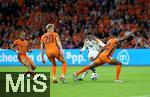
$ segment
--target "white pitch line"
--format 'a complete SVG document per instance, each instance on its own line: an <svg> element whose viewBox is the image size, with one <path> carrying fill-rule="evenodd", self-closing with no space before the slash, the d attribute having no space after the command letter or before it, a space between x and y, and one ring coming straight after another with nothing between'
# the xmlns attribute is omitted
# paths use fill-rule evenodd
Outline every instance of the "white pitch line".
<svg viewBox="0 0 150 97"><path fill-rule="evenodd" d="M141 95L139 96L130 96L133 97L150 97L150 95Z"/></svg>

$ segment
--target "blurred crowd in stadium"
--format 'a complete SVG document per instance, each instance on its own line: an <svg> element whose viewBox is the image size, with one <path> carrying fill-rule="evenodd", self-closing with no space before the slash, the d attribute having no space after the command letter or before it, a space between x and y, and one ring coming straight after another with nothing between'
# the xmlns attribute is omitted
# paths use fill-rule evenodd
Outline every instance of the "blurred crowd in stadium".
<svg viewBox="0 0 150 97"><path fill-rule="evenodd" d="M100 38L105 42L108 37L111 36L121 37L127 34L133 28L137 28L139 32L134 36L130 38L121 44L120 44L119 48L150 48L150 15L149 8L150 0L0 0L0 48L9 48L9 46L15 39L19 37L20 32L23 31L27 33L27 38L30 42L32 48L40 49L40 39L41 35L45 32L45 28L46 24L50 23L54 23L56 28L56 32L59 32L64 48L78 48L82 47L85 37L86 33L90 31L95 35Z"/></svg>

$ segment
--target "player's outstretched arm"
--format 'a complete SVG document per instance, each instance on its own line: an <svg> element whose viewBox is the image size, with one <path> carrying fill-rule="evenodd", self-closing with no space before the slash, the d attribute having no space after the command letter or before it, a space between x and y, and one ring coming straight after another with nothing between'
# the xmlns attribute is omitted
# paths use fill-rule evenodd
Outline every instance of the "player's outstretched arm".
<svg viewBox="0 0 150 97"><path fill-rule="evenodd" d="M106 48L106 44L103 48L102 46L99 52L102 53Z"/></svg>
<svg viewBox="0 0 150 97"><path fill-rule="evenodd" d="M10 49L16 52L16 48L14 44L10 44Z"/></svg>
<svg viewBox="0 0 150 97"><path fill-rule="evenodd" d="M60 49L60 51L63 55L63 52L64 54L62 44L58 35L57 34L56 39L57 43Z"/></svg>
<svg viewBox="0 0 150 97"><path fill-rule="evenodd" d="M101 40L96 37L95 38L95 39L99 44L101 47L104 47L105 45Z"/></svg>
<svg viewBox="0 0 150 97"><path fill-rule="evenodd" d="M127 39L133 34L138 31L136 30L138 29L132 29L132 31L127 35L122 38L120 38L119 37L118 42L121 42Z"/></svg>
<svg viewBox="0 0 150 97"><path fill-rule="evenodd" d="M87 43L85 38L84 45L80 50L80 54L81 53L85 50L87 49Z"/></svg>
<svg viewBox="0 0 150 97"><path fill-rule="evenodd" d="M105 45L101 40L96 37L95 38L95 39L98 43L101 48L99 52L101 52L105 50L106 43Z"/></svg>
<svg viewBox="0 0 150 97"><path fill-rule="evenodd" d="M41 42L41 54L42 62L45 63L44 56L44 44L45 43Z"/></svg>
<svg viewBox="0 0 150 97"><path fill-rule="evenodd" d="M29 46L29 43L27 41L27 50L28 52L32 52L32 50Z"/></svg>

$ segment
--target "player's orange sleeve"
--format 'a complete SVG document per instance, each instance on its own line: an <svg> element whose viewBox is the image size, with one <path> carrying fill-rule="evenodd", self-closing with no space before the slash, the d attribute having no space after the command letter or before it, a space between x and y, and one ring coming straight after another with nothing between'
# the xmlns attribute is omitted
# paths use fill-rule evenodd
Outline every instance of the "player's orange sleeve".
<svg viewBox="0 0 150 97"><path fill-rule="evenodd" d="M15 45L19 44L18 43L18 40L16 40L12 43Z"/></svg>
<svg viewBox="0 0 150 97"><path fill-rule="evenodd" d="M40 42L43 42L43 34L40 40Z"/></svg>

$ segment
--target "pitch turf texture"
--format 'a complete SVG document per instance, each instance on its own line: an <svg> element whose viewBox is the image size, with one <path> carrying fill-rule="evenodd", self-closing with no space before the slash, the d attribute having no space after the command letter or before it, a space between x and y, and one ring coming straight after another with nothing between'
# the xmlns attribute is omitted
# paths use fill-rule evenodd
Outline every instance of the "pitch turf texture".
<svg viewBox="0 0 150 97"><path fill-rule="evenodd" d="M88 75L82 82L74 82L72 78L72 76L73 72L74 72L81 69L82 67L69 66L67 70L67 74L66 76L67 82L68 83L64 84L59 81L59 83L57 84L50 84L50 97L150 97L150 65L149 67L147 66L123 66L121 74L120 79L126 81L123 83L115 83L113 82L115 77L115 67L113 66L105 66L99 67L97 68L97 72L99 75L99 76L98 80L94 81L90 79L90 75L91 71ZM0 67L0 72L17 72L15 71L22 72L26 70L26 68L24 67ZM36 71L41 72L49 72L51 69L51 67L37 67ZM57 75L60 75L61 67L57 67Z"/></svg>

